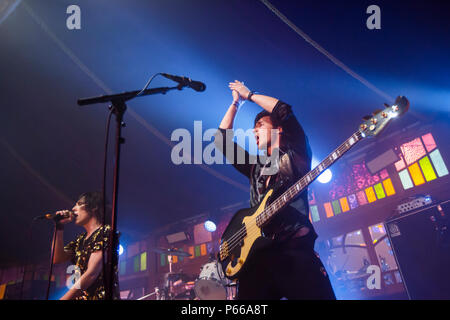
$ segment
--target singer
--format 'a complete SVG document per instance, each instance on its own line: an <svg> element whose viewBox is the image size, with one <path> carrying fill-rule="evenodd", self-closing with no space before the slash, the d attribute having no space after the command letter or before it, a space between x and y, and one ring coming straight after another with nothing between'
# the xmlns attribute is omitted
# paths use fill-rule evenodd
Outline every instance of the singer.
<svg viewBox="0 0 450 320"><path fill-rule="evenodd" d="M67 210L57 211L57 215L70 216L56 222L55 248L54 263L59 263L70 261L79 268L81 272L81 276L72 287L60 300L105 300L102 255L103 250L107 254L109 245L111 245L110 234L111 229L109 225L102 225L103 207L103 198L101 192L88 192L80 195L71 212ZM70 242L65 247L63 244L63 237L64 225L73 221L75 224L84 228L86 232L78 236L75 240ZM114 291L114 299L120 299L118 283L117 270L115 270L113 289Z"/></svg>

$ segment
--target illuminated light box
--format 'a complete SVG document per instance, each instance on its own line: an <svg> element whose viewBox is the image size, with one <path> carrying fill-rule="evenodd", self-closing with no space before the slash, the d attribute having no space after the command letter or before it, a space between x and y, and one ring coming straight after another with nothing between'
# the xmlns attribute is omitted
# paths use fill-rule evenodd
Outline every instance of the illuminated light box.
<svg viewBox="0 0 450 320"><path fill-rule="evenodd" d="M425 181L419 166L418 163L414 163L408 167L408 169L411 175L413 181L416 186L420 185L425 183Z"/></svg>
<svg viewBox="0 0 450 320"><path fill-rule="evenodd" d="M371 203L376 201L377 199L375 195L375 193L372 187L368 187L370 188L366 188L365 191L367 198L368 202Z"/></svg>
<svg viewBox="0 0 450 320"><path fill-rule="evenodd" d="M406 190L411 188L414 186L407 169L403 169L405 170L399 172L399 176L402 183L404 189Z"/></svg>
<svg viewBox="0 0 450 320"><path fill-rule="evenodd" d="M419 164L425 177L426 181L431 181L437 178L433 168L429 159L426 155L425 157L420 160L419 159Z"/></svg>
<svg viewBox="0 0 450 320"><path fill-rule="evenodd" d="M355 194L352 194L348 196L348 199L350 206L351 209L356 209L354 208L358 207L358 203L357 198Z"/></svg>
<svg viewBox="0 0 450 320"><path fill-rule="evenodd" d="M340 198L339 201L342 208L342 212L346 212L350 210L348 202L346 197L342 197L344 198Z"/></svg>
<svg viewBox="0 0 450 320"><path fill-rule="evenodd" d="M422 139L424 143L425 147L428 152L430 152L436 148L436 144L434 139L431 133L429 133L427 134L422 136Z"/></svg>
<svg viewBox="0 0 450 320"><path fill-rule="evenodd" d="M383 180L389 177L389 175L386 169L385 169L381 171L380 174L380 178Z"/></svg>
<svg viewBox="0 0 450 320"><path fill-rule="evenodd" d="M365 195L365 193L362 189L362 191L357 192L357 198L360 205L364 205L368 203L367 199Z"/></svg>
<svg viewBox="0 0 450 320"><path fill-rule="evenodd" d="M341 209L339 203L339 201L338 200L334 200L332 203L333 208L335 215L337 215L341 213Z"/></svg>
<svg viewBox="0 0 450 320"><path fill-rule="evenodd" d="M195 250L193 246L190 246L188 249L188 254L189 252L191 256L188 258L193 259L195 256Z"/></svg>
<svg viewBox="0 0 450 320"><path fill-rule="evenodd" d="M167 258L166 254L160 254L160 264L161 266L165 266L167 262Z"/></svg>
<svg viewBox="0 0 450 320"><path fill-rule="evenodd" d="M314 206L310 206L310 209L312 222L316 222L320 220L320 218L317 206L313 205Z"/></svg>
<svg viewBox="0 0 450 320"><path fill-rule="evenodd" d="M436 149L436 150L430 153L429 155L435 168L438 175L440 177L447 175L449 172L441 155L438 149Z"/></svg>
<svg viewBox="0 0 450 320"><path fill-rule="evenodd" d="M405 168L406 166L405 162L404 161L402 156L400 156L400 160L399 161L395 163L395 168L396 166L397 171L399 171Z"/></svg>
<svg viewBox="0 0 450 320"><path fill-rule="evenodd" d="M140 271L144 271L147 270L147 252L143 252L142 254L141 252L140 259Z"/></svg>
<svg viewBox="0 0 450 320"><path fill-rule="evenodd" d="M139 272L140 270L140 255L138 255L133 258L133 271L135 272Z"/></svg>
<svg viewBox="0 0 450 320"><path fill-rule="evenodd" d="M384 180L383 183L384 188L387 196L390 196L395 194L395 190L391 180L389 177L388 179Z"/></svg>
<svg viewBox="0 0 450 320"><path fill-rule="evenodd" d="M426 152L420 138L416 138L416 139L404 144L400 147L407 165L409 165L426 155Z"/></svg>
<svg viewBox="0 0 450 320"><path fill-rule="evenodd" d="M333 217L334 215L333 210L331 206L330 202L326 202L325 204L324 202L324 206L326 213L327 218Z"/></svg>
<svg viewBox="0 0 450 320"><path fill-rule="evenodd" d="M374 189L377 197L378 199L382 199L386 197L386 195L383 188L382 183L377 183L379 184L374 185Z"/></svg>

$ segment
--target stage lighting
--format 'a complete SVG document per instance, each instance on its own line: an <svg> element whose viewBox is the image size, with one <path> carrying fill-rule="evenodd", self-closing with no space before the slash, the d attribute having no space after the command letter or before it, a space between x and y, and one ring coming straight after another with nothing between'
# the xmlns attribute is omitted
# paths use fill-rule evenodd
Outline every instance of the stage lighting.
<svg viewBox="0 0 450 320"><path fill-rule="evenodd" d="M206 222L205 220L204 226L207 231L212 232L216 231L216 225L213 221L209 220L207 220Z"/></svg>
<svg viewBox="0 0 450 320"><path fill-rule="evenodd" d="M332 178L332 173L330 169L328 169L324 171L317 179L319 182L324 184L329 182Z"/></svg>
<svg viewBox="0 0 450 320"><path fill-rule="evenodd" d="M122 245L119 244L118 253L119 256L123 254L124 253L124 249Z"/></svg>

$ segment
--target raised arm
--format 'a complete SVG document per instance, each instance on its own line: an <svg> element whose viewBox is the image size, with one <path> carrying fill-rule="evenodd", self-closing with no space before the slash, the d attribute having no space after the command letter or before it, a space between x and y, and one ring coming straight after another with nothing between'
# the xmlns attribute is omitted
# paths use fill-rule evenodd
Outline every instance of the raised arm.
<svg viewBox="0 0 450 320"><path fill-rule="evenodd" d="M58 223L54 240L55 240L55 247L54 258L53 262L57 264L58 263L62 263L68 261L72 258L71 254L65 251L64 249L63 238L64 224L66 224L74 220L73 214L68 218L62 220ZM61 210L63 211L58 211L56 214L60 215L65 214L69 211L65 210Z"/></svg>

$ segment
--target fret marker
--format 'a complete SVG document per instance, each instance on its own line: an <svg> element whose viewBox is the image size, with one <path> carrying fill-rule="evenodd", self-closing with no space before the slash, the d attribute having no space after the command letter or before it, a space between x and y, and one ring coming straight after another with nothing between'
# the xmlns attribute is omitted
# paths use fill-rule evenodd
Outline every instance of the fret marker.
<svg viewBox="0 0 450 320"><path fill-rule="evenodd" d="M337 159L337 155L335 151L332 155L333 159L336 160Z"/></svg>
<svg viewBox="0 0 450 320"><path fill-rule="evenodd" d="M353 135L349 140L350 145L353 145L355 141L353 137Z"/></svg>
<svg viewBox="0 0 450 320"><path fill-rule="evenodd" d="M307 175L307 181L310 182L311 180L311 179L310 175Z"/></svg>
<svg viewBox="0 0 450 320"><path fill-rule="evenodd" d="M297 183L296 188L298 192L300 189L299 185Z"/></svg>
<svg viewBox="0 0 450 320"><path fill-rule="evenodd" d="M323 169L323 167L321 163L319 166L319 171L322 171Z"/></svg>

